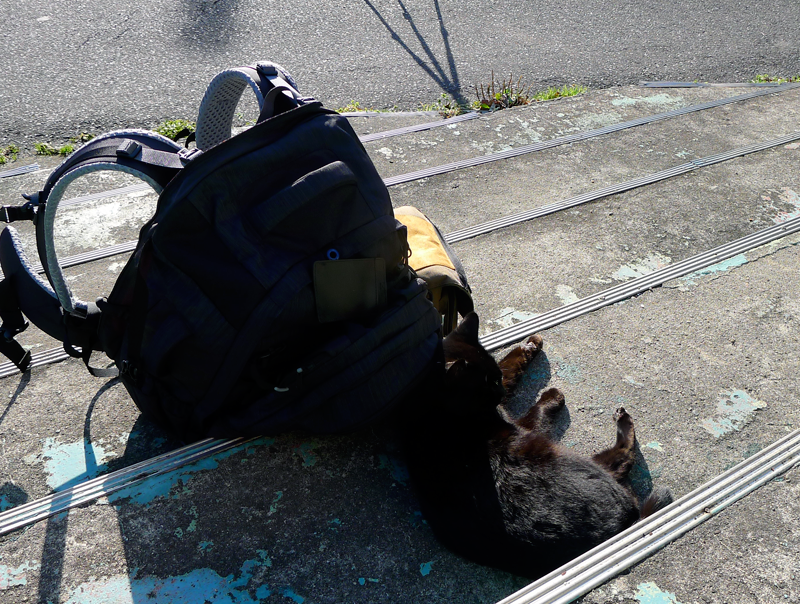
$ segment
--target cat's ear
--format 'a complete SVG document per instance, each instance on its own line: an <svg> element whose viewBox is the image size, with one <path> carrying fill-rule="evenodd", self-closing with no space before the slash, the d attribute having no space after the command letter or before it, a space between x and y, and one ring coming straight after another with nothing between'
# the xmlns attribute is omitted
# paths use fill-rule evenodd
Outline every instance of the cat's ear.
<svg viewBox="0 0 800 604"><path fill-rule="evenodd" d="M446 375L448 379L458 379L466 373L467 369L467 363L465 359L458 359L458 360L449 362L445 364Z"/></svg>
<svg viewBox="0 0 800 604"><path fill-rule="evenodd" d="M474 312L470 312L464 318L458 326L455 331L469 341L478 342L479 332L479 316Z"/></svg>

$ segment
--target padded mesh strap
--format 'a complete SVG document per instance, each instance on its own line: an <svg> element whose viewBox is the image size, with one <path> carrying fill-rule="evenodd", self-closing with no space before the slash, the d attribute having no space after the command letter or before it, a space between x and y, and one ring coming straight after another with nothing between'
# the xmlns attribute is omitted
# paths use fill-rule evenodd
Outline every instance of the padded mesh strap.
<svg viewBox="0 0 800 604"><path fill-rule="evenodd" d="M196 127L196 144L199 149L206 150L221 143L231 137L233 122L235 111L245 89L249 86L253 91L257 99L260 115L263 114L265 99L273 88L285 86L292 98L299 98L296 82L289 73L277 64L269 62L259 62L255 67L247 66L226 70L218 74L209 85L200 105Z"/></svg>
<svg viewBox="0 0 800 604"><path fill-rule="evenodd" d="M37 244L43 267L61 305L70 314L85 314L88 305L73 296L57 259L54 242L54 223L59 204L69 184L81 176L97 171L120 171L134 176L150 185L158 195L182 165L179 155L182 146L158 134L142 130L124 130L107 134L92 141L74 158L69 159L51 176L39 197L40 203L44 203L44 210L37 225Z"/></svg>

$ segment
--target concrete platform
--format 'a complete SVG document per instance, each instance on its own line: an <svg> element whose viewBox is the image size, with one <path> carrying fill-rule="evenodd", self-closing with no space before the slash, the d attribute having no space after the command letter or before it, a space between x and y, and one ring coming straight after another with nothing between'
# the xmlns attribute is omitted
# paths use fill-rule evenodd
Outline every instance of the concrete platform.
<svg viewBox="0 0 800 604"><path fill-rule="evenodd" d="M466 562L441 547L423 521L387 424L355 435L322 438L296 433L262 438L0 537L0 603L203 602L496 602L528 584L528 580ZM800 367L799 236L765 245L631 299L546 330L544 353L530 369L512 408L521 414L545 386L559 386L568 397L559 429L562 443L589 454L613 442L613 410L623 404L635 420L639 444L634 486L643 493L656 484L682 496L800 426L798 398ZM790 143L455 244L473 286L483 334L494 331L800 214L800 144ZM419 206L446 232L755 142L799 131L799 90L739 102L511 159L390 188L394 204ZM90 377L79 361L69 361L0 380L0 441L3 446L0 509L5 510L176 448L179 444L142 419L120 383ZM591 603L800 602L799 476L795 468L581 599ZM650 90L626 87L495 113L459 125L365 144L384 177L736 94L742 89ZM137 193L64 209L60 252L66 255L132 239L153 201ZM112 283L124 256L68 269L73 288L90 299ZM0 180L3 203L14 203L47 177L40 173ZM36 351L58 344L31 328L24 341ZM381 118L352 118L359 133L376 132ZM77 195L127 183L97 182L84 185ZM387 118L387 129L422 121Z"/></svg>

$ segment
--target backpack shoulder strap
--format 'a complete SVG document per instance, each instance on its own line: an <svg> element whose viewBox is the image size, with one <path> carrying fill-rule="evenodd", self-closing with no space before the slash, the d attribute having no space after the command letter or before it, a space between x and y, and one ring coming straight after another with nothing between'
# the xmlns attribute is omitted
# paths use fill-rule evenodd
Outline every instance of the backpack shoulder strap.
<svg viewBox="0 0 800 604"><path fill-rule="evenodd" d="M261 122L277 113L314 100L300 95L294 78L281 66L272 62L262 61L253 66L245 66L226 70L218 74L209 85L200 105L196 127L196 142L199 149L206 150L230 138L237 105L248 86L253 90L258 103L260 115L257 121Z"/></svg>
<svg viewBox="0 0 800 604"><path fill-rule="evenodd" d="M109 133L92 140L71 156L54 171L38 194L29 198L36 206L36 226L37 246L41 263L62 307L69 313L83 315L88 305L74 298L64 276L56 256L53 231L56 213L67 186L81 176L98 171L120 171L136 177L148 184L159 194L167 184L198 151L185 149L170 139L149 131L141 130L122 130Z"/></svg>

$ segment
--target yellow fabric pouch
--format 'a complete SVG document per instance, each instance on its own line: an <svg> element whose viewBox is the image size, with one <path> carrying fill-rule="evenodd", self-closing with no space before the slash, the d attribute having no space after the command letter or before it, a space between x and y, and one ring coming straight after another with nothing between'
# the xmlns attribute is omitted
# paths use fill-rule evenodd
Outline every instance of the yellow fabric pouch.
<svg viewBox="0 0 800 604"><path fill-rule="evenodd" d="M469 286L462 265L437 228L423 213L410 205L394 209L395 218L407 227L409 247L411 251L408 264L426 283L429 290L429 297L443 318L443 332L446 336L457 324L459 315L463 316L472 311L474 307Z"/></svg>

